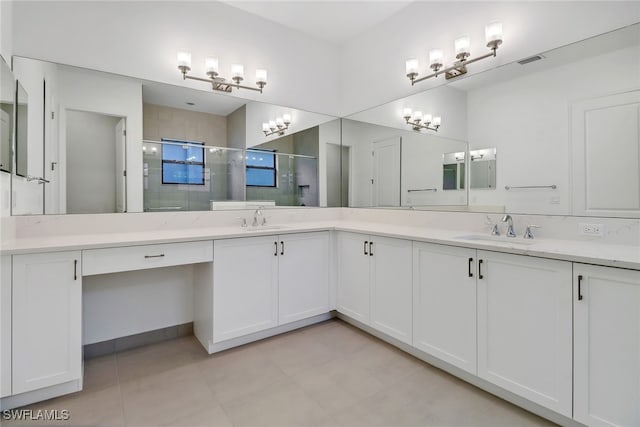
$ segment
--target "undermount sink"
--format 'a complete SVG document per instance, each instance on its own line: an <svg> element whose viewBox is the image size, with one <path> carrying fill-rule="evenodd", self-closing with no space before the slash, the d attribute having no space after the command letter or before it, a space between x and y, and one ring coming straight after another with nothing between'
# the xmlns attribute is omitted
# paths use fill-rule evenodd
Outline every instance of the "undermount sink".
<svg viewBox="0 0 640 427"><path fill-rule="evenodd" d="M531 245L535 243L533 240L524 240L522 237L510 238L502 236L495 236L474 234L470 235L457 236L454 238L458 239L472 241L482 241L499 243L506 244L520 245L527 246Z"/></svg>
<svg viewBox="0 0 640 427"><path fill-rule="evenodd" d="M262 226L250 226L243 228L244 231L249 232L256 232L269 231L285 229L287 228L287 226L279 225L264 225Z"/></svg>

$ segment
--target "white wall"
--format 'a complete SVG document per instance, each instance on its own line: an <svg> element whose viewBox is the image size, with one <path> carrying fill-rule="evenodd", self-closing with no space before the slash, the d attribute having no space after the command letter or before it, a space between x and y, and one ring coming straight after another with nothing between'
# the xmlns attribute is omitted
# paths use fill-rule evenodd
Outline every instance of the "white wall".
<svg viewBox="0 0 640 427"><path fill-rule="evenodd" d="M11 66L11 58L13 54L13 1L9 0L0 1L0 54L5 60Z"/></svg>
<svg viewBox="0 0 640 427"><path fill-rule="evenodd" d="M349 206L354 207L367 207L372 205L371 193L372 164L371 143L393 137L402 137L401 170L401 202L403 206L440 205L458 205L466 203L466 193L462 191L442 191L442 153L466 151L466 142L444 138L431 134L408 131L349 120L343 120L342 127L342 144L351 147ZM438 188L437 192L408 193L407 189L419 189L421 188Z"/></svg>
<svg viewBox="0 0 640 427"><path fill-rule="evenodd" d="M504 44L499 48L497 57L476 63L468 67L472 74L494 66L509 63L563 45L640 21L640 5L637 1L623 2L605 1L583 2L523 2L519 1L507 2L418 2L413 3L385 21L343 45L341 61L342 116L415 93L443 83L443 79L439 78L422 82L412 87L405 75L405 59L418 57L421 64L421 74L426 75L428 51L435 48L444 49L447 64L451 63L454 39L464 34L471 37L471 54L488 52L484 42L484 25L495 20L502 21L504 26Z"/></svg>
<svg viewBox="0 0 640 427"><path fill-rule="evenodd" d="M99 114L75 111L66 112L66 172L67 176L66 207L67 213L109 213L116 212L116 127L121 118Z"/></svg>
<svg viewBox="0 0 640 427"><path fill-rule="evenodd" d="M571 214L571 200L570 113L572 103L589 98L640 88L640 47L634 47L616 51L566 65L548 69L511 80L473 90L468 93L468 128L470 149L497 147L497 190L470 190L469 205L505 205L506 211L515 212L558 214ZM505 190L505 185L546 185L557 184L557 190ZM603 74L603 70L608 69L615 67L615 76ZM544 63L540 61L539 66L544 68Z"/></svg>
<svg viewBox="0 0 640 427"><path fill-rule="evenodd" d="M204 75L204 57L217 54L223 76L229 76L232 63L244 63L246 82L253 85L256 68L267 68L269 80L263 94L247 91L233 92L235 96L337 115L339 108L339 48L220 2L186 2L176 1L146 2L133 1L125 2L30 1L14 3L13 54L142 78L150 80L202 89L205 83L182 80L176 64L176 52L184 48L192 53L193 71L196 75Z"/></svg>
<svg viewBox="0 0 640 427"><path fill-rule="evenodd" d="M58 95L60 119L60 148L59 155L60 169L61 199L65 201L66 180L63 176L66 153L64 145L65 137L65 110L74 110L94 112L114 116L126 118L127 133L126 137L127 197L127 212L141 212L143 208L142 143L143 132L142 89L141 83L127 78L106 74L101 74L65 68L58 71Z"/></svg>

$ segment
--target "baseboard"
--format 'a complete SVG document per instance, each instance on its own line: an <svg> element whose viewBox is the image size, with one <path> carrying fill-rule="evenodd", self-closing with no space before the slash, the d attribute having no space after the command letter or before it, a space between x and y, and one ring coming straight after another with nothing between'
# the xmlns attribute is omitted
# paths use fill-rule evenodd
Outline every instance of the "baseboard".
<svg viewBox="0 0 640 427"><path fill-rule="evenodd" d="M181 337L189 336L193 335L193 322L189 322L184 324L163 328L141 333L91 344L84 345L83 350L85 360L132 349L143 346L157 343Z"/></svg>

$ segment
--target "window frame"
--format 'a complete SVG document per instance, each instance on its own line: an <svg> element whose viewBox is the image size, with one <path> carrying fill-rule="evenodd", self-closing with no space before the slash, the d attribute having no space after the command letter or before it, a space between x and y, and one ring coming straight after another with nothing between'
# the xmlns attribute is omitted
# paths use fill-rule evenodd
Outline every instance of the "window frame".
<svg viewBox="0 0 640 427"><path fill-rule="evenodd" d="M165 144L162 144L161 151L161 175L162 185L184 185L205 186L205 180L204 171L206 163L206 152L204 148L205 144L204 142L188 141L164 138L160 138L162 142L176 143L174 145L187 145L194 148L200 148L202 151L202 162L198 162L174 160L164 160L164 154ZM188 166L190 165L195 166L202 166L202 177L200 183L180 182L165 182L164 170L165 164L180 164Z"/></svg>
<svg viewBox="0 0 640 427"><path fill-rule="evenodd" d="M269 154L273 156L273 167L259 166L249 166L245 160L245 187L262 188L278 188L277 175L277 150L273 149L256 149L252 148L246 150L247 156L249 152L263 152ZM249 169L260 170L271 170L273 173L273 185L255 185L246 183L246 174Z"/></svg>

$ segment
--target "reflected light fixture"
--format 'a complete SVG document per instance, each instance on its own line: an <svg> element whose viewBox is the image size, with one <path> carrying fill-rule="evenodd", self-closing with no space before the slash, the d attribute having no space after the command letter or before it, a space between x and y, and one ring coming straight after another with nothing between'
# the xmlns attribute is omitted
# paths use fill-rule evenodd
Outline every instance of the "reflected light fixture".
<svg viewBox="0 0 640 427"><path fill-rule="evenodd" d="M240 64L232 64L231 69L231 81L219 75L219 63L217 58L209 57L205 58L205 68L208 78L196 77L187 74L191 69L191 53L184 51L179 51L177 55L178 68L182 74L184 80L188 79L206 82L211 84L214 90L230 93L234 88L252 90L262 93L264 87L267 83L267 71L263 69L256 69L256 82L257 88L240 84L244 79L244 67Z"/></svg>
<svg viewBox="0 0 640 427"><path fill-rule="evenodd" d="M404 108L403 113L403 118L405 119L406 123L410 125L414 131L420 132L423 129L431 130L437 132L441 124L441 117L437 116L433 118L431 114L424 114L420 111L412 112L412 108Z"/></svg>
<svg viewBox="0 0 640 427"><path fill-rule="evenodd" d="M429 53L429 66L433 72L425 77L418 78L419 63L417 59L410 59L406 61L406 76L410 79L412 85L421 81L444 74L447 80L467 73L467 65L491 57L495 57L498 47L503 42L502 25L500 22L491 22L485 28L485 38L486 46L491 50L487 54L470 59L470 38L467 36L458 37L454 42L454 48L456 57L456 61L450 66L444 68L444 55L442 50L438 49L431 50Z"/></svg>
<svg viewBox="0 0 640 427"><path fill-rule="evenodd" d="M291 123L291 114L283 114L283 116L279 117L274 120L270 120L269 122L263 123L262 127L262 131L264 132L266 137L276 134L280 136L284 135L286 131Z"/></svg>

